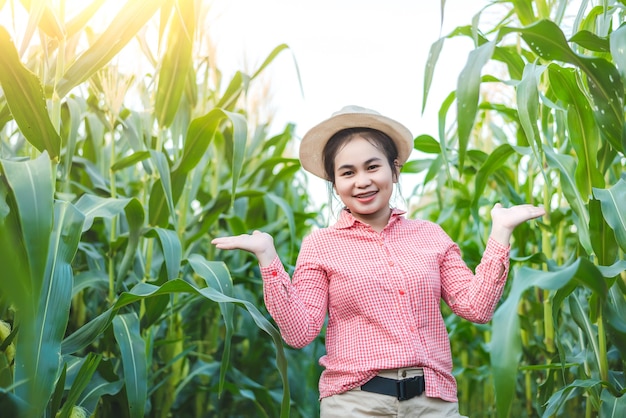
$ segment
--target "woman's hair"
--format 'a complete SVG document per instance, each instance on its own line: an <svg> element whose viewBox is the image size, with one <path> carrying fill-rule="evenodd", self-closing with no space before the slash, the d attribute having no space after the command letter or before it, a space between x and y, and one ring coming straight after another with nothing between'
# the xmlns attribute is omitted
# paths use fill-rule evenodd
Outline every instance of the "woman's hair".
<svg viewBox="0 0 626 418"><path fill-rule="evenodd" d="M396 165L395 161L398 157L398 153L396 145L390 137L384 133L378 130L369 128L348 128L337 132L328 141L323 150L323 162L326 175L331 184L334 185L335 181L335 157L345 144L355 137L362 137L381 151L386 157L394 176L394 180L397 180L399 169Z"/></svg>

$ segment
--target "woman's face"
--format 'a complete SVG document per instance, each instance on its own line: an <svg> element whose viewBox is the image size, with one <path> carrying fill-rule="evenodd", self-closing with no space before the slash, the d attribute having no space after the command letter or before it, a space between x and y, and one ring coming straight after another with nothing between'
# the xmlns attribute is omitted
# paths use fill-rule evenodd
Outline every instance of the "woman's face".
<svg viewBox="0 0 626 418"><path fill-rule="evenodd" d="M387 224L390 214L389 202L393 191L393 185L396 181L396 177L384 153L361 136L355 136L336 153L334 161L334 169L335 179L334 188L344 204L357 219L375 228L381 229Z"/></svg>

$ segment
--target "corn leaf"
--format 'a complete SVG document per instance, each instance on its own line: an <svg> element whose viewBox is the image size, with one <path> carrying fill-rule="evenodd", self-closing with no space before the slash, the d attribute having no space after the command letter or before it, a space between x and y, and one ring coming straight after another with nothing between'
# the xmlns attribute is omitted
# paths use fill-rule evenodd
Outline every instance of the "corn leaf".
<svg viewBox="0 0 626 418"><path fill-rule="evenodd" d="M180 270L182 255L182 248L180 240L175 231L161 228L154 228L153 230L158 237L164 257L168 280L172 280L178 277Z"/></svg>
<svg viewBox="0 0 626 418"><path fill-rule="evenodd" d="M545 70L545 66L540 66L530 63L525 66L521 81L517 84L516 88L517 110L520 123L537 161L541 161L540 153L542 149L541 143L541 139L537 125L539 117L538 100L539 95L538 90L538 79Z"/></svg>
<svg viewBox="0 0 626 418"><path fill-rule="evenodd" d="M20 337L20 345L16 359L16 378L23 379L28 383L18 387L16 393L25 399L29 400L36 414L42 413L50 399L61 367L60 347L65 333L69 317L73 279L71 264L77 249L81 234L84 217L74 206L67 202L58 202L55 206L55 223L54 228L48 239L50 243L45 274L40 294L34 295L38 302L35 321L23 324Z"/></svg>
<svg viewBox="0 0 626 418"><path fill-rule="evenodd" d="M458 78L456 94L457 98L457 113L458 135L459 145L458 149L459 155L459 171L463 170L465 156L471 133L477 113L481 81L481 73L484 66L492 57L495 47L495 42L491 41L482 45L470 52L468 59Z"/></svg>
<svg viewBox="0 0 626 418"><path fill-rule="evenodd" d="M531 287L536 287L548 290L556 290L562 288L574 279L592 289L600 296L605 297L607 292L606 285L600 271L587 258L580 258L570 265L551 272L534 270L527 267L522 267L516 272L510 292L507 298L494 313L492 324L493 339L490 344L491 358L495 387L498 416L505 417L510 416L511 405L516 396L515 391L517 371L522 352L518 306L520 300L524 292Z"/></svg>
<svg viewBox="0 0 626 418"><path fill-rule="evenodd" d="M555 168L560 173L560 183L564 194L573 211L579 216L575 221L578 229L580 243L588 254L591 254L593 250L591 244L589 233L589 214L586 208L585 202L577 188L575 179L576 163L574 158L566 154L557 154L549 146L544 146L544 152L550 167Z"/></svg>
<svg viewBox="0 0 626 418"><path fill-rule="evenodd" d="M281 337L279 332L251 302L227 296L213 286L200 289L185 280L176 279L165 282L161 287L145 283L139 283L129 291L122 293L114 305L65 339L62 346L64 355L78 351L94 341L106 330L117 313L121 308L135 302L172 293L187 293L196 294L218 303L227 303L239 305L245 308L258 327L270 335L276 347L276 363L282 379L284 389L281 410L281 418L289 417L289 409L290 399L287 375L287 361L284 351Z"/></svg>
<svg viewBox="0 0 626 418"><path fill-rule="evenodd" d="M79 397L87 387L99 364L102 358L100 354L89 353L82 363L80 368L71 386L59 415L59 418L70 418L73 407L78 404Z"/></svg>
<svg viewBox="0 0 626 418"><path fill-rule="evenodd" d="M115 316L112 321L115 338L119 346L124 373L125 387L129 405L130 416L143 417L144 413L147 396L147 382L148 384L146 353L145 343L141 336L139 326L139 319L135 313L128 313Z"/></svg>
<svg viewBox="0 0 626 418"><path fill-rule="evenodd" d="M26 287L32 291L31 297L37 297L40 293L46 267L46 263L50 242L42 237L49 237L53 226L53 171L52 166L57 166L50 161L46 153L42 153L37 159L23 162L0 160L3 171L14 198L22 236L13 238L23 243L27 253L30 276L30 284Z"/></svg>
<svg viewBox="0 0 626 418"><path fill-rule="evenodd" d="M560 61L576 65L586 74L589 91L594 103L593 113L601 132L616 150L624 153L624 147L622 143L622 133L624 120L623 111L623 94L624 88L619 73L613 64L601 58L583 56L576 53L571 49L562 31L554 22L547 20L542 20L524 28L514 28L506 27L501 29L499 37L511 32L520 32L522 37L531 49L541 58L552 61Z"/></svg>
<svg viewBox="0 0 626 418"><path fill-rule="evenodd" d="M549 76L551 85L556 96L567 105L567 120L569 136L578 158L575 172L576 186L585 203L591 194L592 187L604 187L604 179L597 165L597 157L599 145L599 131L594 119L592 109L584 94L578 86L573 70L560 67L552 63L549 67Z"/></svg>
<svg viewBox="0 0 626 418"><path fill-rule="evenodd" d="M604 418L617 418L626 416L626 396L623 395L618 397L614 395L607 389L603 389L601 396L602 402L600 412L600 416Z"/></svg>
<svg viewBox="0 0 626 418"><path fill-rule="evenodd" d="M72 88L84 82L105 65L125 47L147 23L161 6L165 0L128 0L126 4L112 20L110 24L87 50L80 55L76 61L71 64L57 85L57 93L62 98L66 96Z"/></svg>
<svg viewBox="0 0 626 418"><path fill-rule="evenodd" d="M593 195L601 202L602 212L607 223L613 230L618 243L622 250L626 252L626 208L623 206L626 201L626 180L620 179L616 184L609 189L601 189L593 188Z"/></svg>
<svg viewBox="0 0 626 418"><path fill-rule="evenodd" d="M192 254L187 260L194 271L197 274L203 279L208 287L212 288L229 297L233 297L233 287L232 280L226 267L223 262L209 261L196 254ZM223 391L226 373L229 365L232 337L234 330L234 305L230 303L220 302L220 310L223 317L226 330L226 334L224 338L224 347L221 367L220 369L219 393Z"/></svg>
<svg viewBox="0 0 626 418"><path fill-rule="evenodd" d="M160 127L164 128L171 125L177 113L182 96L187 84L188 77L193 66L192 55L195 26L195 2L191 1L179 0L175 11L173 15L168 37L167 49L160 65L155 102L155 114Z"/></svg>
<svg viewBox="0 0 626 418"><path fill-rule="evenodd" d="M35 148L41 152L47 151L53 160L59 157L61 146L61 138L52 123L48 114L44 92L39 78L22 64L8 33L5 28L0 27L0 77L0 83L9 109L15 121L23 135Z"/></svg>

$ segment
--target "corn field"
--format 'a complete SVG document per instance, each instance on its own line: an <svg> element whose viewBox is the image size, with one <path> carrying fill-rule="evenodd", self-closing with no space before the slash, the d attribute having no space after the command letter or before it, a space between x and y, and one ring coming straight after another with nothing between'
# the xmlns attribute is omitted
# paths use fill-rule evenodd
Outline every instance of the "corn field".
<svg viewBox="0 0 626 418"><path fill-rule="evenodd" d="M278 45L255 71L223 78L207 31L210 3L197 0L128 0L103 23L104 0L89 0L67 10L63 1L0 1L0 14L24 12L27 24L0 28L0 413L1 417L318 417L317 383L325 336L299 351L286 347L263 305L261 278L254 257L244 252L220 252L210 245L211 237L260 230L270 233L288 270L293 268L302 237L325 222L307 196L307 179L299 168L293 124L270 135L269 121L260 121L248 95L262 73L289 45ZM458 319L442 304L452 347L461 413L475 417L626 417L626 259L626 135L624 104L626 76L626 1L576 1L522 0L485 2L485 10L434 43L425 62L423 106L439 107L438 135L417 135L414 145L420 156L403 166L403 175L420 174L424 179L410 197L410 215L436 221L458 242L470 267L477 266L489 233L488 208L498 201L506 205L528 202L545 206L548 216L517 228L511 247L512 267L506 290L491 324L477 325ZM475 45L444 103L429 103L428 94L436 79L438 57L449 39L470 38ZM120 58L130 48L146 66L131 72Z"/></svg>

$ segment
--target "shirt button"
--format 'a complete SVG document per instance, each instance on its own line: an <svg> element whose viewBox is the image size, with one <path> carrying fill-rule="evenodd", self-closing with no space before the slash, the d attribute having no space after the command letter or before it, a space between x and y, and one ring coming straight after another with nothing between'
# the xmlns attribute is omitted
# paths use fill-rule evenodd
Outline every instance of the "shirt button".
<svg viewBox="0 0 626 418"><path fill-rule="evenodd" d="M394 266L394 262L393 261L389 261L389 266L393 266L392 267Z"/></svg>
<svg viewBox="0 0 626 418"><path fill-rule="evenodd" d="M415 328L414 326L410 326L410 331L414 333L416 329Z"/></svg>
<svg viewBox="0 0 626 418"><path fill-rule="evenodd" d="M405 293L405 291L404 290L400 290L399 293L400 295L404 295Z"/></svg>
<svg viewBox="0 0 626 418"><path fill-rule="evenodd" d="M272 276L276 277L278 274L278 272L277 271L273 271L271 272Z"/></svg>

